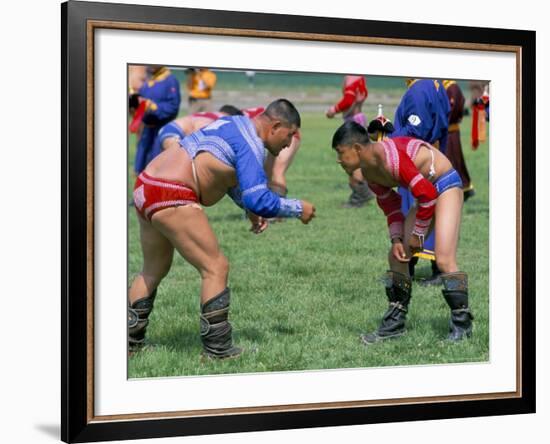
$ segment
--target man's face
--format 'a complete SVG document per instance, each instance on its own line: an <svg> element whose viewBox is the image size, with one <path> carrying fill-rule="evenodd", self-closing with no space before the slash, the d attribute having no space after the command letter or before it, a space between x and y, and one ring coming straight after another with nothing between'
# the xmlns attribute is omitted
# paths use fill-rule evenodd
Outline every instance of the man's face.
<svg viewBox="0 0 550 444"><path fill-rule="evenodd" d="M293 125L289 126L285 125L280 122L277 122L270 127L268 135L265 144L268 150L276 157L282 150L290 145L293 137L297 133L298 129L297 126Z"/></svg>
<svg viewBox="0 0 550 444"><path fill-rule="evenodd" d="M359 155L356 149L351 145L338 145L335 150L337 154L337 163L345 170L348 175L352 175L353 171L360 167L360 160Z"/></svg>
<svg viewBox="0 0 550 444"><path fill-rule="evenodd" d="M153 75L155 74L163 68L163 66L161 65L148 65L147 67L147 71L149 75Z"/></svg>

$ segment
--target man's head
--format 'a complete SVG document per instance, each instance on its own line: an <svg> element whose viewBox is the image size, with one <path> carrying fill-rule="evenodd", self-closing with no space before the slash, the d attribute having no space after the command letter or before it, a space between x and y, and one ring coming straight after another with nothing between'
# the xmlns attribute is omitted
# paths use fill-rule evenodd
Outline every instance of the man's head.
<svg viewBox="0 0 550 444"><path fill-rule="evenodd" d="M163 65L147 65L147 70L148 74L153 76L157 74L165 68Z"/></svg>
<svg viewBox="0 0 550 444"><path fill-rule="evenodd" d="M299 113L292 103L285 99L278 99L268 105L264 112L255 118L259 123L259 135L267 149L276 157L281 150L289 146L293 137L297 132L301 125L301 119Z"/></svg>
<svg viewBox="0 0 550 444"><path fill-rule="evenodd" d="M332 148L338 153L338 159L337 161L348 174L352 174L354 170L360 167L360 163L359 152L370 143L370 139L367 130L361 125L353 121L347 121L337 129L332 140Z"/></svg>
<svg viewBox="0 0 550 444"><path fill-rule="evenodd" d="M232 105L226 104L219 108L219 112L223 113L230 116L240 115L244 115L244 114L241 110L234 106Z"/></svg>

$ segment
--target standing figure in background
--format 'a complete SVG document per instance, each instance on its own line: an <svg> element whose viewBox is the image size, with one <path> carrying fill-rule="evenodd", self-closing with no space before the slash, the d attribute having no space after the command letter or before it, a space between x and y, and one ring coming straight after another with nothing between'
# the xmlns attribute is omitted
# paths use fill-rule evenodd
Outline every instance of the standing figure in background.
<svg viewBox="0 0 550 444"><path fill-rule="evenodd" d="M470 90L470 106L472 110L472 146L475 150L481 142L486 142L486 121L485 108L479 106L485 91L487 91L488 83L482 80L472 80L469 82Z"/></svg>
<svg viewBox="0 0 550 444"><path fill-rule="evenodd" d="M179 110L181 99L179 85L178 81L167 67L156 65L147 66L148 79L139 90L138 93L130 97L130 107L135 106L143 109L143 113L142 118L143 128L140 136L138 142L134 166L134 170L137 175L143 171L148 163L152 160L154 142L161 127L168 123L176 117Z"/></svg>
<svg viewBox="0 0 550 444"><path fill-rule="evenodd" d="M474 100L472 106L472 131L471 136L472 142L472 149L475 150L479 147L479 142L486 142L486 124L489 120L489 85L486 84L482 95Z"/></svg>
<svg viewBox="0 0 550 444"><path fill-rule="evenodd" d="M199 112L207 112L211 110L211 106L212 92L216 84L217 78L215 73L206 68L191 68L187 70L187 88L188 92L189 114L193 114Z"/></svg>
<svg viewBox="0 0 550 444"><path fill-rule="evenodd" d="M341 113L344 121L354 121L362 126L366 126L366 117L362 110L362 106L368 95L366 80L364 76L346 75L343 81L343 85L342 89L343 95L337 104L331 106L326 110L326 118L333 118L336 114ZM347 208L356 208L361 207L368 201L374 197L362 175L360 168L349 174L349 185L352 191L348 200L343 206Z"/></svg>
<svg viewBox="0 0 550 444"><path fill-rule="evenodd" d="M448 133L448 122L450 111L450 106L446 91L440 81L432 79L406 79L407 89L396 110L394 120L395 131L391 134L391 138L405 136L417 138L426 141L444 153L446 148ZM422 282L426 284L440 284L440 271L437 265L435 254L435 229L424 241L422 250L416 253L409 263L409 273L413 277L415 266L419 258L431 259L432 276ZM415 207L415 200L413 194L405 187L399 186L398 190L401 197L403 214L408 214L410 209Z"/></svg>
<svg viewBox="0 0 550 444"><path fill-rule="evenodd" d="M255 77L256 73L255 71L247 70L246 72L245 70L245 75L248 81L248 84L250 88L254 88L255 84Z"/></svg>
<svg viewBox="0 0 550 444"><path fill-rule="evenodd" d="M128 72L129 93L130 95L138 93L144 84L147 79L147 73L146 66L142 65L129 65Z"/></svg>
<svg viewBox="0 0 550 444"><path fill-rule="evenodd" d="M443 80L443 84L447 93L451 110L450 112L447 145L445 154L453 166L460 176L463 184L464 201L473 196L475 192L466 164L463 153L460 132L460 126L464 113L465 98L458 84L453 80Z"/></svg>
<svg viewBox="0 0 550 444"><path fill-rule="evenodd" d="M139 95L139 91L145 83L147 79L147 71L145 65L129 65L128 70L128 100L129 112L132 119L129 127L130 133L137 133L137 139L138 141L143 127L142 122L143 117L145 110L146 104L143 100L140 107Z"/></svg>

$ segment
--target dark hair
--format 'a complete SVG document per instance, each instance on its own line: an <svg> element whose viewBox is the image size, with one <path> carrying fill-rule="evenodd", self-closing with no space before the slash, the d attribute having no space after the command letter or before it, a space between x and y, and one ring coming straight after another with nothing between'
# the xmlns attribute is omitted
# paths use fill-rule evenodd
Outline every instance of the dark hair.
<svg viewBox="0 0 550 444"><path fill-rule="evenodd" d="M231 116L238 115L244 115L244 114L241 110L234 106L232 105L226 104L219 108L219 112L221 112Z"/></svg>
<svg viewBox="0 0 550 444"><path fill-rule="evenodd" d="M279 120L286 124L290 125L288 126L294 125L300 129L301 123L300 114L292 103L286 99L281 98L270 103L267 107L264 112L269 118Z"/></svg>
<svg viewBox="0 0 550 444"><path fill-rule="evenodd" d="M365 145L371 142L367 130L361 125L353 121L347 121L338 128L335 133L332 140L332 148L335 149L339 146L344 145L352 145L355 143L359 143Z"/></svg>

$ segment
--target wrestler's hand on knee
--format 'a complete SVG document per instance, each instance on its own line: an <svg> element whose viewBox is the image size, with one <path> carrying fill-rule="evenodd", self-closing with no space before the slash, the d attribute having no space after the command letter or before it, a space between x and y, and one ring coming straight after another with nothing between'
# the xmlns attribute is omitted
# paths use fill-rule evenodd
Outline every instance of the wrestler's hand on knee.
<svg viewBox="0 0 550 444"><path fill-rule="evenodd" d="M301 219L302 223L307 224L315 217L315 209L314 205L306 201L302 201L302 214L300 217L300 221Z"/></svg>
<svg viewBox="0 0 550 444"><path fill-rule="evenodd" d="M391 251L392 255L396 260L400 262L405 263L410 261L410 258L407 257L403 243L400 239L395 239L393 240L392 241L392 247Z"/></svg>

